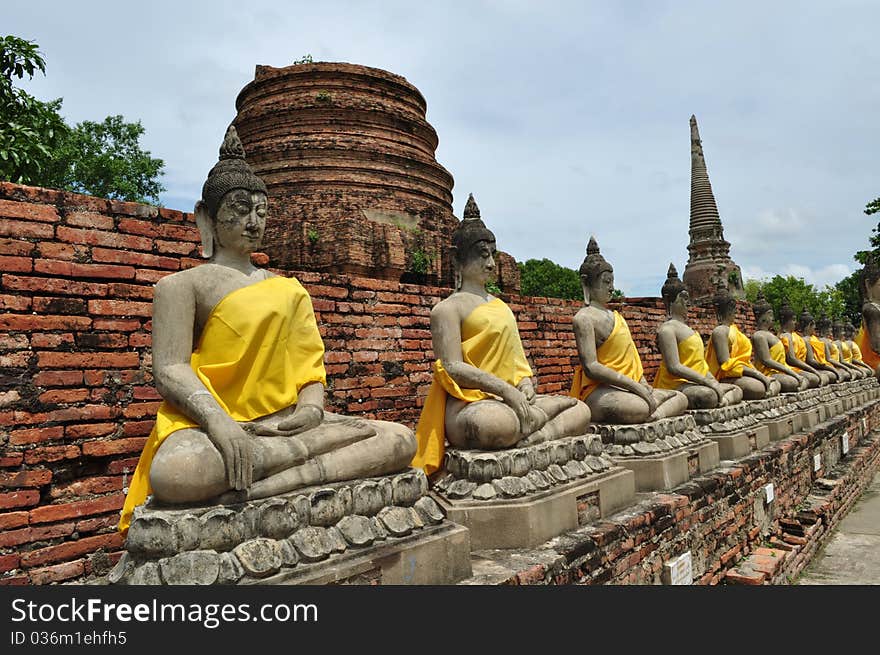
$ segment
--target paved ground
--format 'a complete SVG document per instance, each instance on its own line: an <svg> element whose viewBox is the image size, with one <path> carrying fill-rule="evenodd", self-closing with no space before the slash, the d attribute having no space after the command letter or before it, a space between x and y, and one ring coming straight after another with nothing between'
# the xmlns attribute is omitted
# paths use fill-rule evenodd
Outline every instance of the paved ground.
<svg viewBox="0 0 880 655"><path fill-rule="evenodd" d="M880 470L871 483L838 527L822 551L815 556L795 583L801 585L880 585Z"/></svg>

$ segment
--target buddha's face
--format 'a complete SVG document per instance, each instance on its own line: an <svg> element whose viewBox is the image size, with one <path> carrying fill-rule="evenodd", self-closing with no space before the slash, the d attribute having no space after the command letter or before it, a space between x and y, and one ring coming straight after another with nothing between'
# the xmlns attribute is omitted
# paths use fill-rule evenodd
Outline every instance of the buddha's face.
<svg viewBox="0 0 880 655"><path fill-rule="evenodd" d="M690 305L689 293L685 290L680 292L670 306L670 311L677 314L686 315Z"/></svg>
<svg viewBox="0 0 880 655"><path fill-rule="evenodd" d="M880 276L877 279L873 281L868 280L866 285L868 298L873 301L877 301L880 300Z"/></svg>
<svg viewBox="0 0 880 655"><path fill-rule="evenodd" d="M254 252L259 248L265 230L267 211L267 195L259 191L254 192L244 189L233 189L224 195L218 207L214 223L215 237L220 246L240 252Z"/></svg>
<svg viewBox="0 0 880 655"><path fill-rule="evenodd" d="M496 249L495 242L486 240L477 241L469 250L461 267L461 273L462 279L476 282L481 285L485 285L489 281L494 278L496 270L495 259Z"/></svg>
<svg viewBox="0 0 880 655"><path fill-rule="evenodd" d="M760 315L757 322L762 325L767 326L772 325L774 318L773 310L771 308Z"/></svg>
<svg viewBox="0 0 880 655"><path fill-rule="evenodd" d="M855 328L851 325L846 325L843 333L846 340L852 340L855 333Z"/></svg>
<svg viewBox="0 0 880 655"><path fill-rule="evenodd" d="M812 336L815 334L815 321L811 321L805 325L803 331L805 335Z"/></svg>
<svg viewBox="0 0 880 655"><path fill-rule="evenodd" d="M593 280L589 290L591 301L595 301L601 304L605 304L611 300L614 290L614 279L613 270L604 270Z"/></svg>

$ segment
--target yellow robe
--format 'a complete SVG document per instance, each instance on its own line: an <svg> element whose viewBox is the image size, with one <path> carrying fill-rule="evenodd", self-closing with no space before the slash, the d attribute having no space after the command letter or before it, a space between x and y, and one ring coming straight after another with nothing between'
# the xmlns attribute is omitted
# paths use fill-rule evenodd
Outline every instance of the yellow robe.
<svg viewBox="0 0 880 655"><path fill-rule="evenodd" d="M644 373L641 360L627 324L625 320L619 312L614 311L614 326L610 334L596 351L597 359L599 363L637 382L641 381ZM601 383L588 377L582 366L578 365L575 371L569 395L584 401Z"/></svg>
<svg viewBox="0 0 880 655"><path fill-rule="evenodd" d="M827 365L828 363L825 350L825 343L820 338L813 334L810 338L810 344L815 355L816 360L821 364Z"/></svg>
<svg viewBox="0 0 880 655"><path fill-rule="evenodd" d="M212 310L190 360L193 371L222 408L236 421L250 421L295 405L300 388L311 382L327 383L323 360L324 348L308 293L295 278L273 277L228 293ZM132 478L118 527L121 532L127 531L134 508L143 503L151 491L149 480L150 465L161 443L174 432L199 425L166 400L160 405L154 427L145 445Z"/></svg>
<svg viewBox="0 0 880 655"><path fill-rule="evenodd" d="M787 353L790 347L790 342L788 338L784 336L780 336L780 339L784 347ZM799 373L803 370L795 366L789 366L794 372ZM795 347L795 355L797 358L797 347ZM797 342L792 336L792 341ZM801 361L805 361L799 357L798 357Z"/></svg>
<svg viewBox="0 0 880 655"><path fill-rule="evenodd" d="M853 353L851 349L846 341L841 341L842 360L846 363L852 363L853 359Z"/></svg>
<svg viewBox="0 0 880 655"><path fill-rule="evenodd" d="M786 350L786 346L781 339L775 343L769 350L770 358L774 361L787 367L788 367L785 357ZM762 373L767 376L783 374L783 372L769 367L758 361L756 364L756 368Z"/></svg>
<svg viewBox="0 0 880 655"><path fill-rule="evenodd" d="M796 358L801 361L806 363L807 361L806 357L807 351L806 341L802 336L795 332L791 332L794 348ZM800 373L800 368L796 370Z"/></svg>
<svg viewBox="0 0 880 655"><path fill-rule="evenodd" d="M703 338L695 331L692 335L678 343L678 353L681 364L696 371L699 375L704 376L710 371L709 366L704 356ZM661 361L660 366L653 382L653 388L676 390L681 384L691 382L683 378L673 376L666 367L665 361Z"/></svg>
<svg viewBox="0 0 880 655"><path fill-rule="evenodd" d="M864 363L861 351L858 345L855 341L850 341L849 344L851 350L852 356L852 361L860 362Z"/></svg>
<svg viewBox="0 0 880 655"><path fill-rule="evenodd" d="M875 370L880 363L880 356L873 349L871 345L870 338L863 322L855 339L855 343L860 352L862 361Z"/></svg>
<svg viewBox="0 0 880 655"><path fill-rule="evenodd" d="M833 342L829 344L830 354L830 359L836 362L840 362L840 357L838 349L836 345Z"/></svg>
<svg viewBox="0 0 880 655"><path fill-rule="evenodd" d="M729 328L728 343L729 357L723 364L719 363L711 337L706 348L706 360L712 373L717 379L742 377L744 367L754 368L751 362L752 350L751 341L740 331L736 325L732 324Z"/></svg>
<svg viewBox="0 0 880 655"><path fill-rule="evenodd" d="M515 317L510 309L502 300L496 298L475 308L461 323L462 357L464 362L489 373L514 386L518 385L523 379L533 375L523 349ZM445 449L445 413L447 396L452 396L468 403L495 397L478 389L463 389L451 378L439 359L434 362L433 380L416 428L418 448L410 466L422 469L429 475L442 466Z"/></svg>

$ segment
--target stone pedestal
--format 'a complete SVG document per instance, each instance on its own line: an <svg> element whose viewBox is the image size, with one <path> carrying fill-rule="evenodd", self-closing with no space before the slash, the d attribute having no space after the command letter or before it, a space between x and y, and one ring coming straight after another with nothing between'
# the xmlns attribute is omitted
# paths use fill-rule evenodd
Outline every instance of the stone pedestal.
<svg viewBox="0 0 880 655"><path fill-rule="evenodd" d="M688 456L686 452L679 452L663 456L650 456L619 458L615 458L616 462L632 471L635 475L636 490L640 492L672 490L671 489L689 480Z"/></svg>
<svg viewBox="0 0 880 655"><path fill-rule="evenodd" d="M789 416L789 417L766 422L769 433L769 439L775 441L783 439L791 435L796 431L795 424L795 416Z"/></svg>
<svg viewBox="0 0 880 655"><path fill-rule="evenodd" d="M559 534L587 524L631 504L635 495L634 475L603 454L601 438L593 434L561 439L537 445L498 451L448 449L444 464L445 473L434 484L431 492L448 519L469 528L472 550L531 547L536 546Z"/></svg>
<svg viewBox="0 0 880 655"><path fill-rule="evenodd" d="M690 477L710 471L718 466L721 458L718 444L712 440L707 440L688 449L688 460Z"/></svg>
<svg viewBox="0 0 880 655"><path fill-rule="evenodd" d="M232 505L173 508L155 506L151 501L136 508L125 544L126 551L107 579L110 584L189 585L235 584L323 584L327 583L450 584L470 575L468 531L446 519L437 503L427 493L428 481L422 470L410 469L402 473L302 489L274 497Z"/></svg>
<svg viewBox="0 0 880 655"><path fill-rule="evenodd" d="M741 432L723 435L710 435L706 436L718 445L720 458L726 460L733 460L738 459L747 455L752 451L747 433Z"/></svg>

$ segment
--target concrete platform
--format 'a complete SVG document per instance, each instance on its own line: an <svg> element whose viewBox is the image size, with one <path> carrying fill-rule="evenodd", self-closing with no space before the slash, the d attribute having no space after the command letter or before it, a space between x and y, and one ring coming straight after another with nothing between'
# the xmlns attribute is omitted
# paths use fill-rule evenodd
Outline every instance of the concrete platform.
<svg viewBox="0 0 880 655"><path fill-rule="evenodd" d="M688 449L688 459L689 477L695 474L700 474L708 472L717 467L720 463L720 456L719 447L717 443L713 441L707 441Z"/></svg>
<svg viewBox="0 0 880 655"><path fill-rule="evenodd" d="M635 475L635 486L637 491L662 491L669 490L689 480L688 454L685 450L663 456L619 457L612 457L616 463L632 471Z"/></svg>
<svg viewBox="0 0 880 655"><path fill-rule="evenodd" d="M726 460L735 460L745 456L751 452L751 448L748 435L745 432L722 435L717 435L707 434L706 438L711 440L717 444L720 458Z"/></svg>
<svg viewBox="0 0 880 655"><path fill-rule="evenodd" d="M795 416L790 416L785 418L765 422L765 425L768 429L769 433L769 439L772 441L777 441L785 438L796 432L795 423Z"/></svg>
<svg viewBox="0 0 880 655"><path fill-rule="evenodd" d="M368 548L349 550L342 554L321 562L303 565L260 580L248 580L241 584L278 585L377 584L388 585L436 585L453 584L471 576L470 542L468 530L462 526L446 523L430 527L393 543L374 545Z"/></svg>
<svg viewBox="0 0 880 655"><path fill-rule="evenodd" d="M587 479L579 479L523 498L483 500L467 499L451 499L440 494L431 492L449 521L469 528L471 550L518 548L534 547L555 536L582 526L597 518L609 515L629 505L634 501L636 486L634 473L626 468L615 467L608 471L591 476ZM682 455L686 469L686 457Z"/></svg>

